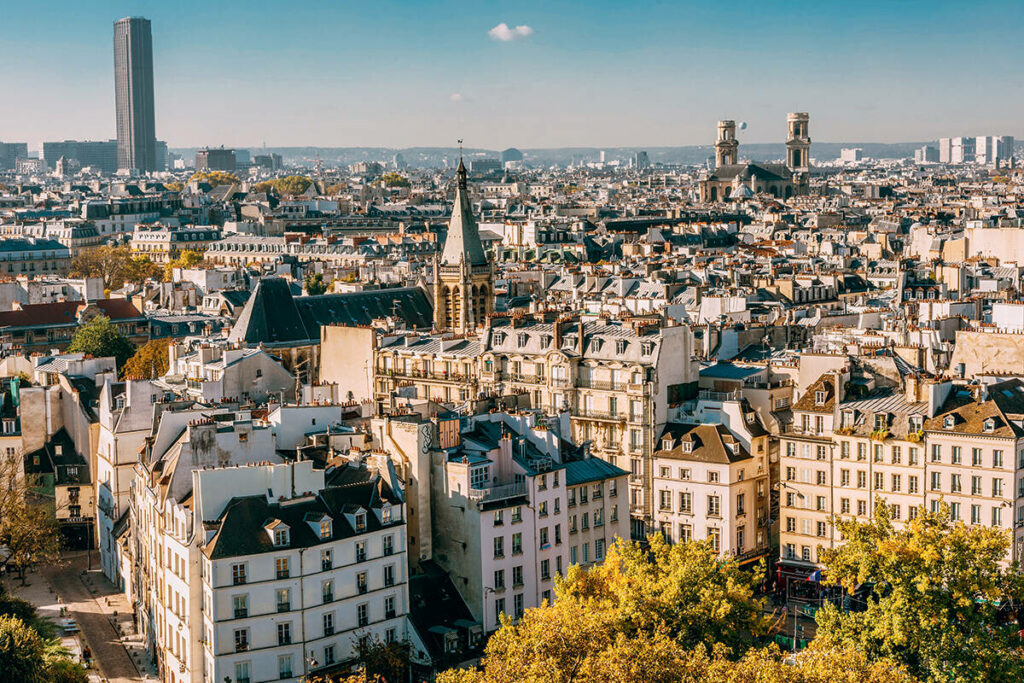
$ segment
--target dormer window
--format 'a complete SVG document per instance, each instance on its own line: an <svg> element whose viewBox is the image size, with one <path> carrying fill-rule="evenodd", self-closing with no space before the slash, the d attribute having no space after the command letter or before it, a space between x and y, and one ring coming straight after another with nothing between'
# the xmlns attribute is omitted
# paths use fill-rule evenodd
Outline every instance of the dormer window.
<svg viewBox="0 0 1024 683"><path fill-rule="evenodd" d="M281 526L275 529L273 533L273 542L275 547L285 547L289 545L290 539L289 528Z"/></svg>
<svg viewBox="0 0 1024 683"><path fill-rule="evenodd" d="M996 424L994 417L989 417L984 420L983 426L984 432L991 432L995 430Z"/></svg>
<svg viewBox="0 0 1024 683"><path fill-rule="evenodd" d="M693 442L688 440L681 441L681 446L682 452L688 453L692 452L693 448Z"/></svg>
<svg viewBox="0 0 1024 683"><path fill-rule="evenodd" d="M624 354L628 343L624 340L617 340L616 345L616 354L620 355Z"/></svg>
<svg viewBox="0 0 1024 683"><path fill-rule="evenodd" d="M883 413L876 413L874 416L874 430L883 430L887 428L888 418L887 414Z"/></svg>
<svg viewBox="0 0 1024 683"><path fill-rule="evenodd" d="M381 509L381 518L383 524L389 524L392 520L392 508L389 504L385 503Z"/></svg>
<svg viewBox="0 0 1024 683"><path fill-rule="evenodd" d="M650 342L644 342L641 346L641 355L648 356L653 353L654 344Z"/></svg>
<svg viewBox="0 0 1024 683"><path fill-rule="evenodd" d="M850 410L843 410L841 418L841 426L845 428L849 428L853 427L854 421L854 411Z"/></svg>
<svg viewBox="0 0 1024 683"><path fill-rule="evenodd" d="M817 390L815 393L815 405L820 406L825 405L827 399L827 395L825 391L821 390Z"/></svg>
<svg viewBox="0 0 1024 683"><path fill-rule="evenodd" d="M499 332L494 334L494 341L495 345L500 345L504 343L505 339L505 333Z"/></svg>
<svg viewBox="0 0 1024 683"><path fill-rule="evenodd" d="M355 527L357 532L362 532L366 530L366 514L363 510L355 515Z"/></svg>
<svg viewBox="0 0 1024 683"><path fill-rule="evenodd" d="M955 415L950 414L944 418L943 425L945 429L952 429L955 427L956 421Z"/></svg>
<svg viewBox="0 0 1024 683"><path fill-rule="evenodd" d="M325 518L319 522L319 535L320 539L327 539L331 538L332 534L332 523L329 518Z"/></svg>
<svg viewBox="0 0 1024 683"><path fill-rule="evenodd" d="M663 444L662 446L663 450L671 450L672 448L673 440L671 436L666 436L663 440Z"/></svg>
<svg viewBox="0 0 1024 683"><path fill-rule="evenodd" d="M922 416L918 415L911 415L909 418L909 431L913 433L919 432L923 430L923 420Z"/></svg>
<svg viewBox="0 0 1024 683"><path fill-rule="evenodd" d="M123 409L125 406L125 397L122 395L118 395L115 400L115 405L116 409Z"/></svg>

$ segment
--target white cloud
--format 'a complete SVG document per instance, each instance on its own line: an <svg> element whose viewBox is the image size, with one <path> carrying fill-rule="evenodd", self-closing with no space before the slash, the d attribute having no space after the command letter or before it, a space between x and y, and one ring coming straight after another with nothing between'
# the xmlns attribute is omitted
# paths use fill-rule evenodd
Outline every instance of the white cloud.
<svg viewBox="0 0 1024 683"><path fill-rule="evenodd" d="M529 37L535 32L529 25L520 25L513 27L509 27L504 21L488 31L488 35L494 40L504 42L508 42Z"/></svg>

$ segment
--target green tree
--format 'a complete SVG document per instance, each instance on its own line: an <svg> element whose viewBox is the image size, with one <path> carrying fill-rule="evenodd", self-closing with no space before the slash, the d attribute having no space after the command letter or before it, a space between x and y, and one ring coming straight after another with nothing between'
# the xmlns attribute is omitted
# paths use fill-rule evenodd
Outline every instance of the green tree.
<svg viewBox="0 0 1024 683"><path fill-rule="evenodd" d="M122 369L122 378L153 379L164 376L169 371L169 359L168 350L172 340L168 339L154 339L139 347L134 354L125 363Z"/></svg>
<svg viewBox="0 0 1024 683"><path fill-rule="evenodd" d="M44 660L44 643L37 631L18 618L10 616L0 616L0 675L4 680L31 683L45 681Z"/></svg>
<svg viewBox="0 0 1024 683"><path fill-rule="evenodd" d="M387 187L410 187L411 183L407 177L395 172L390 172L383 175L381 179L382 184Z"/></svg>
<svg viewBox="0 0 1024 683"><path fill-rule="evenodd" d="M222 185L228 185L240 183L238 177L232 173L213 170L215 171L200 171L196 172L188 179L187 184L195 181L207 183L214 187Z"/></svg>
<svg viewBox="0 0 1024 683"><path fill-rule="evenodd" d="M69 352L90 354L94 357L115 357L119 369L135 352L135 346L117 330L108 317L100 315L93 318L83 325L76 331L68 348Z"/></svg>
<svg viewBox="0 0 1024 683"><path fill-rule="evenodd" d="M34 564L44 563L55 563L59 561L62 538L50 505L37 499L34 493L30 479L22 475L18 460L8 458L0 460L0 546L6 550L0 554L0 570L16 570L24 583L26 568ZM27 617L23 604L19 609L17 600L5 598L3 610L16 616Z"/></svg>
<svg viewBox="0 0 1024 683"><path fill-rule="evenodd" d="M1022 581L1017 567L1006 569L999 566L1009 547L1008 533L999 527L973 526L951 521L948 506L942 505L937 513L919 509L917 517L896 529L884 501L878 499L873 520L866 522L840 518L833 521L844 542L839 548L823 550L821 556L827 582L851 591L865 583L875 586L864 611L844 613L829 604L817 612L818 632L815 643L825 647L855 648L871 659L887 658L900 663L921 680L948 683L1024 681L1023 651L1016 634L1017 628L1001 624L998 607L1003 600L1019 598Z"/></svg>
<svg viewBox="0 0 1024 683"><path fill-rule="evenodd" d="M306 292L310 295L320 295L326 293L329 287L329 284L325 282L322 273L314 273L304 277L304 285Z"/></svg>

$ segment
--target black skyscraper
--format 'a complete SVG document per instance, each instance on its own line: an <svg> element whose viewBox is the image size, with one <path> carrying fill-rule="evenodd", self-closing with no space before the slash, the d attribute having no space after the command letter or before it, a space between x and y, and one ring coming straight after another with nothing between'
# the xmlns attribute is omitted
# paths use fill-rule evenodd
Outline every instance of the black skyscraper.
<svg viewBox="0 0 1024 683"><path fill-rule="evenodd" d="M155 133L152 42L150 20L138 17L127 17L114 23L114 48L118 168L146 172L156 170L156 143Z"/></svg>

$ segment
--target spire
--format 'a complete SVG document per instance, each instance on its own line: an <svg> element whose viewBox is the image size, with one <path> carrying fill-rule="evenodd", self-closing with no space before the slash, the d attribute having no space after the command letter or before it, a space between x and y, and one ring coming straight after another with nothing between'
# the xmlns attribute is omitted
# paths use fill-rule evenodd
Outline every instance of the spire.
<svg viewBox="0 0 1024 683"><path fill-rule="evenodd" d="M460 156L459 157L459 162L456 173L458 188L464 192L467 188L467 172L463 160L463 152L462 139L458 140Z"/></svg>
<svg viewBox="0 0 1024 683"><path fill-rule="evenodd" d="M465 264L469 266L486 265L488 261L480 239L479 230L473 215L467 187L467 174L463 161L461 151L462 140L460 138L460 159L457 171L457 186L455 199L446 239L441 256L441 265L452 265Z"/></svg>

